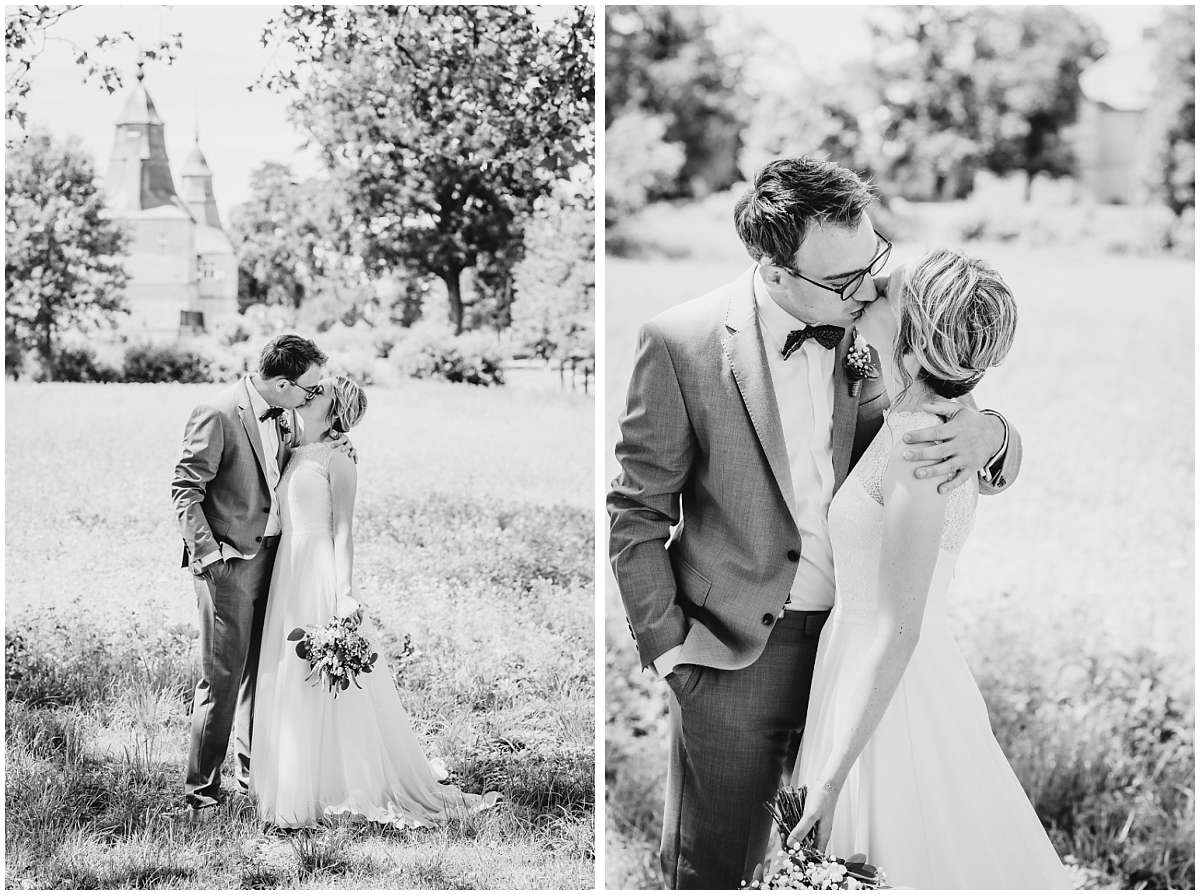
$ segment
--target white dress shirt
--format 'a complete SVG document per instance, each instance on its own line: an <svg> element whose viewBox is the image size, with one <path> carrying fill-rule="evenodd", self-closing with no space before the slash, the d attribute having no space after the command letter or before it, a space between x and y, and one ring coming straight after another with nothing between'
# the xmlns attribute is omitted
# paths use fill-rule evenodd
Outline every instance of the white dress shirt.
<svg viewBox="0 0 1200 895"><path fill-rule="evenodd" d="M827 349L810 338L785 361L782 352L790 331L808 327L773 301L760 275L756 272L754 278L755 301L788 457L797 516L795 521L801 537L801 557L785 609L811 611L832 609L834 599L834 567L828 528L828 509L833 496L835 478L832 451L835 349Z"/></svg>
<svg viewBox="0 0 1200 895"><path fill-rule="evenodd" d="M257 422L262 443L269 487L271 495L271 508L264 536L278 535L281 531L278 497L275 492L281 475L278 458L280 444L277 419L262 420L258 418L271 407L254 386L248 375L243 381L249 397L252 412Z"/></svg>

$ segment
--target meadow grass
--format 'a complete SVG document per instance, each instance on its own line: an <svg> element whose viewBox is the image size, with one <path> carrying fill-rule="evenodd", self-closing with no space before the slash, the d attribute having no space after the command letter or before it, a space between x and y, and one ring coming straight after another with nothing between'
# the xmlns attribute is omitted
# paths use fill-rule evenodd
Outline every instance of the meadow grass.
<svg viewBox="0 0 1200 895"><path fill-rule="evenodd" d="M194 599L169 498L169 483L189 409L221 386L12 384L7 387L6 885L66 888L315 888L319 889L590 888L594 880L592 404L582 396L422 384L370 391L369 414L351 436L359 453L355 587L384 637L383 648L423 747L467 790L498 789L505 799L497 809L432 830L399 831L343 819L294 838L263 836L251 805L233 801L203 826L184 825L169 814L181 802L190 698L198 673Z"/></svg>
<svg viewBox="0 0 1200 895"><path fill-rule="evenodd" d="M951 605L955 633L983 691L998 739L1081 887L1194 887L1194 379L1194 265L1180 258L1116 256L1069 245L1046 250L971 243L965 250L992 262L1013 288L1021 312L1015 347L1003 366L989 374L976 393L981 405L1001 409L1020 430L1026 451L1019 481L1007 494L980 502L974 532L959 562ZM658 205L625 229L629 243L650 247L640 256L607 259L605 444L614 445L640 324L661 310L733 280L750 264L728 225L732 198L723 194L689 206ZM666 754L665 687L640 671L611 573L606 577L606 882L609 887L650 888L658 885L656 858ZM930 245L914 240L896 244L893 265L912 261ZM606 474L615 477L618 467L609 449Z"/></svg>

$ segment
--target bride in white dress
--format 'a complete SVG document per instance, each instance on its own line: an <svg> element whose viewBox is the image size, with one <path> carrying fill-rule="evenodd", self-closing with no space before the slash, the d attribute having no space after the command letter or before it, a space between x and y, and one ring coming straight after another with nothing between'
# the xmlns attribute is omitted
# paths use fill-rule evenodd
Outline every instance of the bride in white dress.
<svg viewBox="0 0 1200 895"><path fill-rule="evenodd" d="M306 681L309 667L285 638L297 627L322 626L335 616L362 616L354 596L352 523L357 468L349 456L321 441L331 427L346 433L365 413L366 398L354 380L341 376L321 381L321 392L298 410L299 438L277 488L282 526L264 624L253 724L250 788L262 820L283 828L309 827L325 816L347 814L397 826L427 826L496 804L498 794L472 795L440 782L417 741L385 660L381 656L370 673L358 677L362 690L351 687L334 698L326 688ZM366 619L359 631L376 645L379 642Z"/></svg>
<svg viewBox="0 0 1200 895"><path fill-rule="evenodd" d="M807 811L790 838L797 842L816 824L818 846L844 858L860 852L886 871L891 884L918 889L1060 889L1073 887L1051 843L995 738L981 694L951 635L947 619L947 595L956 560L972 526L978 490L975 480L944 495L937 492L938 478L918 480L902 456L904 432L941 421L918 408L927 401L965 395L1011 348L1016 321L1014 298L996 272L983 263L950 251L928 254L908 275L900 304L895 363L902 386L884 424L831 503L828 517L836 577L836 603L820 638L804 737L792 785L808 787Z"/></svg>

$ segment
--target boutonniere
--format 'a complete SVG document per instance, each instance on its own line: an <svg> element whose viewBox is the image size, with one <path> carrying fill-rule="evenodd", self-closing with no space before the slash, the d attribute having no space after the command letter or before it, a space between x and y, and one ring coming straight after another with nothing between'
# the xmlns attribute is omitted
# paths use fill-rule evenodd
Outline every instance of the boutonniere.
<svg viewBox="0 0 1200 895"><path fill-rule="evenodd" d="M844 359L845 368L849 385L849 392L852 397L857 397L861 390L862 380L867 379L873 379L879 377L879 371L873 362L871 347L856 329L853 334L853 342Z"/></svg>
<svg viewBox="0 0 1200 895"><path fill-rule="evenodd" d="M281 432L284 436L284 441L290 444L291 438L291 426L289 421L288 414L284 411L277 419L278 425Z"/></svg>

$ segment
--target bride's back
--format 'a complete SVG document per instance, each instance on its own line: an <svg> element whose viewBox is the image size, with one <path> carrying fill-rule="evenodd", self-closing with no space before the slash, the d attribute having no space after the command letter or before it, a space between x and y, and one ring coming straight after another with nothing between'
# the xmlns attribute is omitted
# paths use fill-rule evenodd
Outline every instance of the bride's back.
<svg viewBox="0 0 1200 895"><path fill-rule="evenodd" d="M829 512L829 528L834 560L837 606L849 617L871 617L876 609L879 568L883 538L884 506L883 480L894 445L908 431L937 424L942 421L933 414L922 411L891 411L882 427L833 499ZM944 600L957 558L972 528L978 496L978 482L973 478L948 496L937 564L926 609L944 609Z"/></svg>

